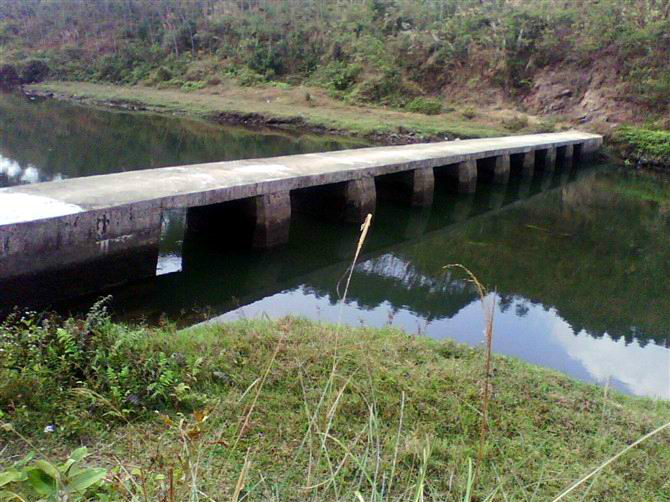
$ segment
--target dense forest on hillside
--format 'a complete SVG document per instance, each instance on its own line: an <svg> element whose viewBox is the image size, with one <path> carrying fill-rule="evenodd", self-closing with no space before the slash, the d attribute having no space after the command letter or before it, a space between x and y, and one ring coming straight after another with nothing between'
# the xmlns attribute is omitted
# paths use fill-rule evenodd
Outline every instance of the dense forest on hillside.
<svg viewBox="0 0 670 502"><path fill-rule="evenodd" d="M270 84L279 86L305 84L327 88L332 95L353 102L376 103L430 113L435 100L463 96L486 100L510 100L536 113L571 113L573 117L591 115L606 121L641 121L647 116L667 119L670 90L670 1L664 0L169 0L0 0L0 64L12 64L23 81L38 80L48 73L54 78L179 87L194 90L232 78L242 85Z"/></svg>

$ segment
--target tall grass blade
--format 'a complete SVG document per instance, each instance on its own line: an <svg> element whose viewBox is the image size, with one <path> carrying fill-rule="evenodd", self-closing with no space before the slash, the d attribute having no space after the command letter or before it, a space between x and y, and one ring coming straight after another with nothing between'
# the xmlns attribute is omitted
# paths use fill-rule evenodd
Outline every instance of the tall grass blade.
<svg viewBox="0 0 670 502"><path fill-rule="evenodd" d="M606 461L604 462L590 473L574 483L555 498L552 502L557 502L561 500L585 482L597 474L610 464L641 443L670 427L670 422L657 428L634 442Z"/></svg>
<svg viewBox="0 0 670 502"><path fill-rule="evenodd" d="M237 438L230 451L234 452L242 436L248 427L250 418L256 405L264 384L277 356L283 340L285 336L285 332L283 332L276 346L271 358L258 386L253 400L246 414L243 422L239 429Z"/></svg>
<svg viewBox="0 0 670 502"><path fill-rule="evenodd" d="M351 458L364 475L368 482L371 488L373 495L373 499L381 499L376 487L372 479L367 472L364 465L351 451L347 446L334 436L328 434L326 437L336 443L341 448L342 448L346 455Z"/></svg>
<svg viewBox="0 0 670 502"><path fill-rule="evenodd" d="M396 439L394 448L394 452L391 470L387 492L390 496L395 474L397 464L398 452L403 423L405 402L405 393L403 390L401 398L401 404L399 422L398 431Z"/></svg>

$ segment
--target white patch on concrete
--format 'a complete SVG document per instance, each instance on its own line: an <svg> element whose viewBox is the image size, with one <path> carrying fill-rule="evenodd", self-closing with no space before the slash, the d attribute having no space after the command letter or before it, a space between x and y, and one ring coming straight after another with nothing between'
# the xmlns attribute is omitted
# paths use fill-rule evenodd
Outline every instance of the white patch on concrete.
<svg viewBox="0 0 670 502"><path fill-rule="evenodd" d="M334 166L338 166L342 164L348 165L355 166L363 164L368 165L375 164L377 159L367 159L362 156L357 157L353 155L349 157L338 156L338 157L331 159L335 162Z"/></svg>
<svg viewBox="0 0 670 502"><path fill-rule="evenodd" d="M0 225L24 222L53 217L75 214L84 211L79 206L62 202L48 197L19 193L0 193Z"/></svg>
<svg viewBox="0 0 670 502"><path fill-rule="evenodd" d="M199 182L203 185L207 185L216 183L216 179L212 176L208 174L202 173L195 173L191 172L193 173L189 173L190 178L193 179L197 180Z"/></svg>
<svg viewBox="0 0 670 502"><path fill-rule="evenodd" d="M251 165L242 165L235 168L235 174L245 175L254 174L264 174L270 176L272 179L282 175L296 175L296 169L280 164L253 164Z"/></svg>

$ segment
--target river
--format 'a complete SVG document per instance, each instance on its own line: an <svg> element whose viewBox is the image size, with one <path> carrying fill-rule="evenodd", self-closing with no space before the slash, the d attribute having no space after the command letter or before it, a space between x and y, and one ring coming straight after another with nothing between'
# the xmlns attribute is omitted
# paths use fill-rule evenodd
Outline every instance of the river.
<svg viewBox="0 0 670 502"><path fill-rule="evenodd" d="M156 322L166 318L180 325L266 316L298 315L318 320L369 326L394 325L418 336L453 339L476 346L483 342L484 316L479 296L460 270L444 266L459 263L469 268L489 289L488 301L495 301L494 351L564 372L583 381L609 386L633 394L670 399L670 180L658 175L633 172L617 166L600 165L566 169L522 180L513 176L509 186L479 185L475 195L458 195L439 185L431 208L413 209L380 200L369 237L354 271L346 302L342 304L337 286L352 258L358 230L355 226L321 220L307 215L293 215L289 245L263 253L185 239L183 211L165 213L157 277L113 290L113 312L118 319ZM230 128L183 118L97 109L61 102L0 93L0 186L50 181L133 169L361 147L361 141ZM81 311L94 302L94 297L52 306L60 310Z"/></svg>

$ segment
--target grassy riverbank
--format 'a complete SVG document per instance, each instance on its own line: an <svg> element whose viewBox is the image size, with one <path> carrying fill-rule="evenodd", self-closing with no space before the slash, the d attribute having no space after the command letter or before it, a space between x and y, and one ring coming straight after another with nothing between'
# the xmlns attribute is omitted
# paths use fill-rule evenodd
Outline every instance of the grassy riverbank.
<svg viewBox="0 0 670 502"><path fill-rule="evenodd" d="M40 448L50 459L64 459L68 451L84 443L92 454L86 462L109 469L97 500L480 500L495 492L494 500L550 501L562 490L636 440L670 419L670 403L628 397L574 381L560 374L499 355L493 358L489 429L477 478L473 481L470 466L477 463L482 414L481 392L485 359L483 351L405 334L393 329L341 328L289 318L278 321L249 321L177 331L168 327L153 329L113 324L99 308L85 320L44 323L26 320L4 325L0 342L0 419L24 436L30 446L6 425L0 437L4 467L28 451ZM626 500L667 501L669 495L670 431L664 431L624 455L564 500ZM474 483L473 497L465 498ZM42 432L50 424L55 432Z"/></svg>
<svg viewBox="0 0 670 502"><path fill-rule="evenodd" d="M436 115L427 115L374 106L350 105L330 97L322 88L289 87L281 88L269 85L242 88L231 80L199 90L186 91L181 88L156 89L152 87L111 85L76 82L50 82L28 86L28 91L96 105L141 109L163 113L184 115L228 123L307 130L320 133L341 134L363 137L380 143L408 143L435 139L484 137L553 130L557 125L506 109L474 110L470 107L453 108Z"/></svg>
<svg viewBox="0 0 670 502"><path fill-rule="evenodd" d="M618 156L630 163L638 165L656 167L670 171L670 132L665 130L651 129L629 126L625 126L617 129L611 139L611 145Z"/></svg>

